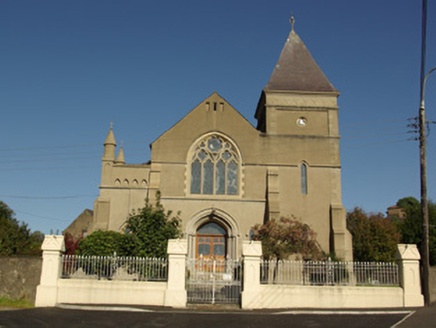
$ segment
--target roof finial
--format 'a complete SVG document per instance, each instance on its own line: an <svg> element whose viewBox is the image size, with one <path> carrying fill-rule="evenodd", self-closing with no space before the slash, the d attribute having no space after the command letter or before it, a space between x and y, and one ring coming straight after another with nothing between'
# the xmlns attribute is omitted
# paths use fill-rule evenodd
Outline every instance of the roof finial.
<svg viewBox="0 0 436 328"><path fill-rule="evenodd" d="M113 130L113 123L111 120L110 126L110 130Z"/></svg>
<svg viewBox="0 0 436 328"><path fill-rule="evenodd" d="M291 16L290 21L292 28L292 32L294 29L295 19L293 13L291 13Z"/></svg>

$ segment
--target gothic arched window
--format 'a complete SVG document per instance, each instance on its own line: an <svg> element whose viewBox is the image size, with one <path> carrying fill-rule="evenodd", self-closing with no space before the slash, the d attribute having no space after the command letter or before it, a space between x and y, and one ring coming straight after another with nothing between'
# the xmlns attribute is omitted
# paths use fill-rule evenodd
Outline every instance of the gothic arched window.
<svg viewBox="0 0 436 328"><path fill-rule="evenodd" d="M239 167L240 163L238 154L234 146L228 141L220 136L215 135L211 135L200 141L194 149L191 159L191 194L224 195L238 195L238 183Z"/></svg>

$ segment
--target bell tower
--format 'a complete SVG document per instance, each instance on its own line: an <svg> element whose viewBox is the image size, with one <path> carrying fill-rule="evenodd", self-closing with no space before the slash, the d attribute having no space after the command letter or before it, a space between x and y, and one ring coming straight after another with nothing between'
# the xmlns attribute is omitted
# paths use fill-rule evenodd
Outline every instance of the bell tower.
<svg viewBox="0 0 436 328"><path fill-rule="evenodd" d="M279 59L267 84L263 91L254 117L258 120L257 129L269 135L332 136L338 137L337 100L339 93L328 80L294 29L294 21L291 17L292 29L281 52Z"/></svg>
<svg viewBox="0 0 436 328"><path fill-rule="evenodd" d="M285 160L274 162L270 160L268 164L268 189L267 198L269 217L283 216L288 217L295 215L311 225L321 237L330 235L329 242L323 240L323 244L330 244L330 252L335 252L338 257L348 260L352 259L351 235L346 228L345 210L342 205L341 188L338 116L337 99L340 93L328 80L294 29L295 19L291 18L292 29L281 52L279 59L268 82L263 90L256 110L257 128L262 134L268 148L280 147L280 152ZM290 183L295 178L300 176L300 183ZM290 168L288 172L283 169L284 165Z"/></svg>

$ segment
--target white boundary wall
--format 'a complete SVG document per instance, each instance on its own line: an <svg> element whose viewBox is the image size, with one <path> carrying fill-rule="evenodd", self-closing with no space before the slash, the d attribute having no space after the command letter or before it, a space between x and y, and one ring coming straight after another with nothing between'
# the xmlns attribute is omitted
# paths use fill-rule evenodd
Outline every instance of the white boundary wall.
<svg viewBox="0 0 436 328"><path fill-rule="evenodd" d="M344 287L326 286L293 286L261 285L260 292L260 298L255 300L251 304L247 304L245 308L311 308L324 308L328 309L337 308L394 308L403 307L403 290L399 287L356 287L348 286Z"/></svg>
<svg viewBox="0 0 436 328"><path fill-rule="evenodd" d="M73 304L112 304L135 305L148 305L178 307L185 307L187 300L185 285L185 274L187 247L187 240L170 240L168 244L168 257L169 269L167 282L152 282L118 281L74 279L60 279L62 261L61 255L65 249L63 236L47 235L42 245L43 253L43 266L41 276L41 283L37 288L35 307L53 307L60 303Z"/></svg>
<svg viewBox="0 0 436 328"><path fill-rule="evenodd" d="M419 268L420 255L415 245L398 244L397 256L401 283L401 287L367 287L345 286L302 286L280 285L260 285L260 263L262 255L261 242L243 242L244 272L243 277L244 281L241 299L241 308L246 309L277 308L380 308L413 307L424 306L424 301L421 292ZM61 303L80 304L104 304L147 305L177 307L186 307L187 301L187 295L185 285L187 245L187 240L169 240L168 247L168 261L169 269L167 282L108 281L102 280L61 279L61 255L65 249L63 236L47 235L42 246L43 250L43 263L41 275L41 282L37 289L35 307L51 307Z"/></svg>
<svg viewBox="0 0 436 328"><path fill-rule="evenodd" d="M279 308L380 308L413 307L423 306L424 302L420 284L419 265L420 255L415 245L408 245L402 244L398 245L397 256L400 272L401 287L366 287L344 286L302 286L280 285L260 285L260 264L262 253L261 242L243 242L244 270L244 289L242 293L242 308L246 309Z"/></svg>
<svg viewBox="0 0 436 328"><path fill-rule="evenodd" d="M165 306L165 293L167 289L167 282L138 282L91 280L85 279L60 279L57 287L58 289L56 303L71 304L104 304L135 305L148 305Z"/></svg>

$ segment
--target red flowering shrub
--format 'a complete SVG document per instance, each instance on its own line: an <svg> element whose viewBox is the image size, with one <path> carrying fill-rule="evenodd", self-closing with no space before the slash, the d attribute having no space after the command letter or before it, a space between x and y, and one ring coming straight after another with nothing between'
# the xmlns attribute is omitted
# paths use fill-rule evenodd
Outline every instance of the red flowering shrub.
<svg viewBox="0 0 436 328"><path fill-rule="evenodd" d="M265 259L270 259L274 258L284 260L293 254L298 254L305 258L315 259L320 258L322 254L316 240L316 233L306 224L304 224L294 219L284 218L280 218L280 220L271 220L262 225L256 225L253 229L254 231L253 240L257 240L262 242L263 255Z"/></svg>
<svg viewBox="0 0 436 328"><path fill-rule="evenodd" d="M76 238L72 235L70 233L66 233L64 236L64 241L66 250L65 253L67 255L72 255L76 254L76 253L79 248L80 241L84 238Z"/></svg>

